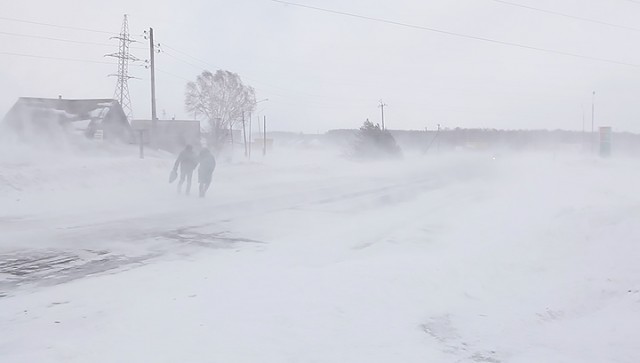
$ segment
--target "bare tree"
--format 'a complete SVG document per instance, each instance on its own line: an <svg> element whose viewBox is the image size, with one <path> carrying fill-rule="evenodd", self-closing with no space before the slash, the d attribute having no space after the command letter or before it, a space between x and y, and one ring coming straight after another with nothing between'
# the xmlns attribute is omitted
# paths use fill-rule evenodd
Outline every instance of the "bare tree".
<svg viewBox="0 0 640 363"><path fill-rule="evenodd" d="M189 82L186 87L185 98L185 104L187 111L204 115L209 123L211 134L209 143L216 147L221 147L225 140L236 123L241 122L244 112L252 112L256 104L255 90L251 87L242 83L240 76L235 73L219 69L215 74L205 70L197 78L195 82Z"/></svg>

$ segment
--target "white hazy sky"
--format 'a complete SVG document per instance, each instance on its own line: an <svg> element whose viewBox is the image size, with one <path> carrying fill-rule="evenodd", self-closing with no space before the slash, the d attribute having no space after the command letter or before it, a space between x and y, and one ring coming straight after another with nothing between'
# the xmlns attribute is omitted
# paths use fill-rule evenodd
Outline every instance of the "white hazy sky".
<svg viewBox="0 0 640 363"><path fill-rule="evenodd" d="M640 132L640 24L640 2L625 0L512 0L507 1L639 29L618 28L527 10L491 0L293 0L299 3L509 42L637 64L635 67L557 55L314 11L264 0L150 1L4 0L0 5L0 52L109 62L102 54L116 52L118 44L105 33L71 30L11 21L7 18L108 31L118 34L124 13L129 14L131 33L138 36L151 25L165 52L156 56L158 116L192 118L183 108L185 81L193 79L203 69L225 69L239 73L245 82L256 88L259 99L268 98L258 109L268 116L271 130L314 132L337 128L356 128L367 118L380 120L379 98L389 105L384 115L388 129L433 129L438 122L445 127L475 127L521 129L583 129L583 108L588 130L591 126L591 92L596 91L596 125L611 125L617 130ZM0 114L4 114L19 97L112 98L116 81L106 75L116 72L116 65L31 58L0 54ZM133 65L131 74L142 79L129 81L135 118L150 118L150 91L148 70ZM6 33L110 44L92 45L22 37ZM132 53L143 60L149 57L146 49L132 49Z"/></svg>

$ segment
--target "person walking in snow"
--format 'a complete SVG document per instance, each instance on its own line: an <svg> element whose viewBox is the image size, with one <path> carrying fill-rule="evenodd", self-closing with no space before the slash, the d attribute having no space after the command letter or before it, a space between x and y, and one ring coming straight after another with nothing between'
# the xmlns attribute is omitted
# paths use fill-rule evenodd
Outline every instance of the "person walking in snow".
<svg viewBox="0 0 640 363"><path fill-rule="evenodd" d="M185 149L180 153L174 165L173 172L177 174L178 167L180 167L180 180L178 184L177 189L178 193L181 193L182 184L186 181L186 195L190 194L193 173L198 163L198 160L192 146L190 145L186 145Z"/></svg>
<svg viewBox="0 0 640 363"><path fill-rule="evenodd" d="M202 199L204 197L212 181L212 174L216 166L216 162L214 157L210 151L206 147L200 153L198 161L199 163L198 175L199 187L199 195Z"/></svg>

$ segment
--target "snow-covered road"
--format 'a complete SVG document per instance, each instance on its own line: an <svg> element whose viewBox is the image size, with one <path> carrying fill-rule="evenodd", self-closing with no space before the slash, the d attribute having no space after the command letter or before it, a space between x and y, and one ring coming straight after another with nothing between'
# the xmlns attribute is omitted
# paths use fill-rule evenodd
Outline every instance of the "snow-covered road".
<svg viewBox="0 0 640 363"><path fill-rule="evenodd" d="M205 199L175 195L173 186L165 183L171 160L161 155L147 159L88 157L64 164L33 162L3 167L2 177L0 223L0 355L2 362L544 362L640 362L640 264L636 263L640 246L640 197L634 192L640 176L640 164L631 160L599 161L577 157L525 156L494 159L485 155L409 157L402 161L357 164L321 153L299 152L258 163L219 164L211 194ZM20 180L39 181L24 185Z"/></svg>

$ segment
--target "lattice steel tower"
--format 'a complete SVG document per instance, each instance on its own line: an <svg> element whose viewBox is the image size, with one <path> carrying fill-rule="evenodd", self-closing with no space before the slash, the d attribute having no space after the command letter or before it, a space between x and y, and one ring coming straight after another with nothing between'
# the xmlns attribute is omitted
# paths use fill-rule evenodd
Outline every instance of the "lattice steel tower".
<svg viewBox="0 0 640 363"><path fill-rule="evenodd" d="M118 62L118 69L117 74L110 74L109 76L118 77L114 94L114 99L119 101L127 117L131 120L132 116L132 108L128 85L128 80L136 77L128 75L129 63L140 60L130 54L130 44L135 41L130 37L128 23L128 18L125 13L121 31L119 35L110 39L119 39L119 49L117 53L108 54L104 56L117 58Z"/></svg>

